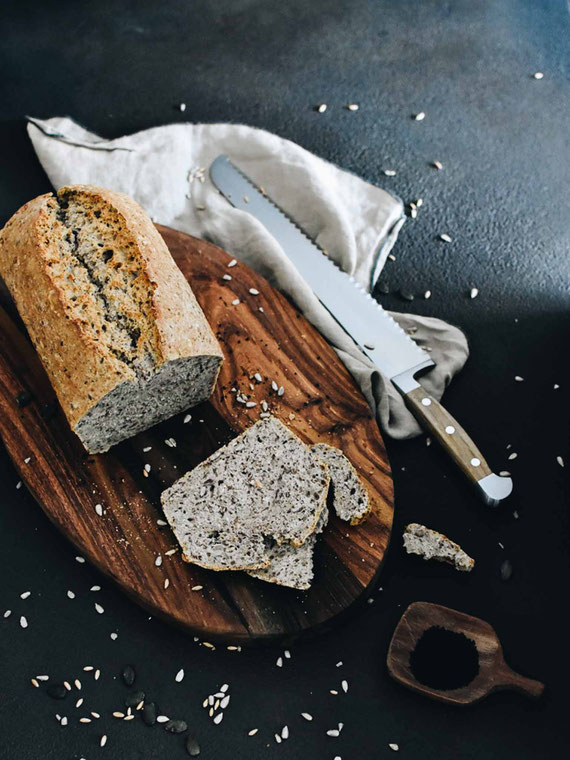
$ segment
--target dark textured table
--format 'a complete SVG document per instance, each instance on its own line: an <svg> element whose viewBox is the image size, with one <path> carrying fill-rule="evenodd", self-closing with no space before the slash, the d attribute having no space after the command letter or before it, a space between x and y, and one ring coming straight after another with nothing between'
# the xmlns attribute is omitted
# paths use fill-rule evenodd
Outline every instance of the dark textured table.
<svg viewBox="0 0 570 760"><path fill-rule="evenodd" d="M516 492L497 512L484 507L441 453L422 439L389 445L396 486L395 534L374 603L329 634L295 645L280 669L275 662L283 650L211 651L146 615L88 565L76 563L74 549L56 532L24 489L16 490L17 476L4 451L0 455L1 508L0 615L10 608L11 616L0 620L0 757L21 760L112 757L124 760L185 757L183 737L109 716L123 704L127 691L117 676L125 663L136 665L138 686L169 716L185 719L201 744L204 759L284 757L370 760L393 755L388 743L398 743L401 757L427 759L558 758L566 751L568 511L559 456L566 456L568 424L566 362L570 297L568 11L564 0L379 2L360 0L217 1L5 2L2 7L0 222L49 186L26 137L23 116L70 115L108 138L171 121L236 121L272 130L408 199L425 198L419 216L405 225L384 275L393 291L432 292L431 300L400 301L397 295L381 296L387 307L443 317L465 328L471 343L471 360L446 394L445 403L473 435L494 467L512 471ZM401 612L413 600L435 601L482 617L496 626L511 666L548 684L539 704L510 693L496 694L473 708L453 709L424 699L391 682L384 667L388 641ZM404 555L399 535L409 521L422 521L449 534L478 560L474 572L467 576ZM76 692L59 703L29 684L35 674L49 674L51 680L82 678L84 705L75 709ZM231 701L221 725L212 725L200 702L225 682L230 684ZM291 738L277 746L272 735L287 723ZM499 569L506 558L513 564L512 578L503 582ZM331 695L343 677L349 682L348 694ZM77 718L93 710L102 717L81 725ZM341 720L345 727L337 739L325 734ZM437 241L441 231L454 237L451 246ZM58 726L54 713L68 716L68 726ZM98 682L83 666L101 668ZM321 101L329 105L324 115L312 110ZM394 179L381 175L386 167L398 169ZM342 108L350 101L361 105L356 113ZM187 673L181 684L174 681L180 667ZM429 167L434 159L444 163L442 172ZM421 123L410 118L420 110L427 114ZM315 716L310 724L299 715L303 710Z"/></svg>

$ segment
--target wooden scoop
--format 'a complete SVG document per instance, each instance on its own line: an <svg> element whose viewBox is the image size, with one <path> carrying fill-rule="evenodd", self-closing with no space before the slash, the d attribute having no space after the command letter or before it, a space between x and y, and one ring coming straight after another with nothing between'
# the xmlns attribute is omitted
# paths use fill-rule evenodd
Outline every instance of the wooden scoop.
<svg viewBox="0 0 570 760"><path fill-rule="evenodd" d="M439 701L459 705L465 705L475 703L494 691L512 689L533 698L540 697L544 689L543 683L522 676L511 670L505 662L500 642L494 629L485 621L440 605L424 602L415 602L410 605L401 618L394 632L388 651L387 664L390 675L407 687ZM469 683L458 688L445 689L432 687L418 681L410 668L410 657L424 633L433 627L456 633L463 634L475 644L478 657L478 672Z"/></svg>

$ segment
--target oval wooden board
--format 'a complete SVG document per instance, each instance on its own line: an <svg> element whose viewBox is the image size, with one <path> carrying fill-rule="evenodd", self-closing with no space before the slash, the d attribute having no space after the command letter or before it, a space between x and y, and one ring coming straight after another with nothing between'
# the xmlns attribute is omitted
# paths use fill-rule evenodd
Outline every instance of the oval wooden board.
<svg viewBox="0 0 570 760"><path fill-rule="evenodd" d="M146 609L204 639L240 644L261 639L292 638L307 630L325 626L361 598L377 577L389 540L393 514L393 486L386 451L377 426L359 389L330 346L287 300L242 263L228 269L229 256L215 245L163 227L158 227L174 257L190 283L224 350L225 360L212 400L191 410L192 421L184 424L184 413L98 456L87 455L57 406L54 392L12 306L0 310L0 434L17 470L46 514L86 557ZM325 441L344 450L369 490L375 512L355 528L334 518L317 544L314 582L309 592L299 592L256 580L241 572L215 573L181 561L180 552L165 554L178 545L169 527L161 527L160 491L257 419L262 399L267 399L271 411L307 442ZM248 409L237 403L231 387L240 388L259 404ZM32 393L32 401L20 409L15 399L23 389ZM280 398L271 388L271 379L286 390ZM264 378L260 384L250 379L257 371ZM101 517L94 508L98 503L105 509ZM158 554L163 556L162 566L154 565ZM174 437L176 448L164 443ZM146 478L144 464L152 465Z"/></svg>

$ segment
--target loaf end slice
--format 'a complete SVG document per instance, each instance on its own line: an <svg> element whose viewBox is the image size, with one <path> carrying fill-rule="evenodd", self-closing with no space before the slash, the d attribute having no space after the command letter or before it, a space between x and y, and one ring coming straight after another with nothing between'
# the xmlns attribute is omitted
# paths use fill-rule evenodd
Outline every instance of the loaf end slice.
<svg viewBox="0 0 570 760"><path fill-rule="evenodd" d="M444 535L417 523L412 523L407 526L403 535L403 542L407 553L419 555L426 560L433 559L451 564L459 571L470 572L473 568L476 561L464 552L460 546L449 539Z"/></svg>
<svg viewBox="0 0 570 760"><path fill-rule="evenodd" d="M353 525L360 523L367 516L371 509L370 499L367 491L353 466L346 456L337 448L324 443L319 443L310 447L316 456L328 464L332 487L332 501L336 514L342 519Z"/></svg>

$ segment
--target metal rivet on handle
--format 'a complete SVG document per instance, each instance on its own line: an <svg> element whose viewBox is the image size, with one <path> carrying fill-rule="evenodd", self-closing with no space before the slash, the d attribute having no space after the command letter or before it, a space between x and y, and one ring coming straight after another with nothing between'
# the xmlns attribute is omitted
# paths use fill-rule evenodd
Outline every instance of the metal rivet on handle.
<svg viewBox="0 0 570 760"><path fill-rule="evenodd" d="M422 405L427 406L431 405L431 399L430 399L426 397L421 400Z"/></svg>
<svg viewBox="0 0 570 760"><path fill-rule="evenodd" d="M455 433L455 428L452 426L450 425L445 428L445 432L450 435Z"/></svg>
<svg viewBox="0 0 570 760"><path fill-rule="evenodd" d="M475 457L471 459L471 465L474 467L478 467L481 463L480 459L479 459Z"/></svg>

